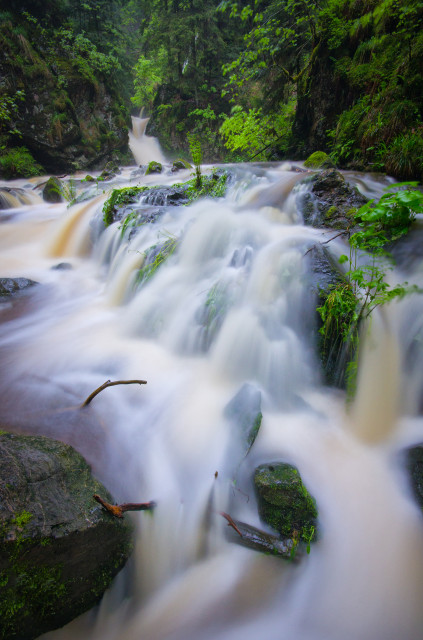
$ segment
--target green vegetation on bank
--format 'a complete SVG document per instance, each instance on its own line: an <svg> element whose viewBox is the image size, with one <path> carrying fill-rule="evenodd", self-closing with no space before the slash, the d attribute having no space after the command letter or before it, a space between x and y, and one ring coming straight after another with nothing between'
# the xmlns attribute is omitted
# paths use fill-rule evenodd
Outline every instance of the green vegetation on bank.
<svg viewBox="0 0 423 640"><path fill-rule="evenodd" d="M347 385L350 395L354 392L357 369L357 360L359 345L359 334L361 322L369 318L375 309L393 300L414 292L422 292L415 286L410 286L406 283L391 285L387 279L388 272L392 267L393 260L388 248L390 244L407 234L416 215L423 212L423 194L417 189L403 188L417 185L408 183L391 186L377 204L372 200L358 209L354 215L355 223L361 228L349 236L349 254L340 256L339 263L349 265L344 279L331 286L325 295L325 302L317 309L323 322L320 331L327 346L340 336L348 352Z"/></svg>

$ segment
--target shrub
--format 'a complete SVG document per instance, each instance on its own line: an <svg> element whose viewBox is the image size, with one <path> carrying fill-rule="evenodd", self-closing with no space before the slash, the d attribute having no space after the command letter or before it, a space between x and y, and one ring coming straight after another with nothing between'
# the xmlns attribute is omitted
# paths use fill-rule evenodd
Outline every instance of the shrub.
<svg viewBox="0 0 423 640"><path fill-rule="evenodd" d="M28 177L41 175L45 172L42 166L37 163L29 151L26 147L10 148L0 159L0 167L2 175L6 178L21 177Z"/></svg>

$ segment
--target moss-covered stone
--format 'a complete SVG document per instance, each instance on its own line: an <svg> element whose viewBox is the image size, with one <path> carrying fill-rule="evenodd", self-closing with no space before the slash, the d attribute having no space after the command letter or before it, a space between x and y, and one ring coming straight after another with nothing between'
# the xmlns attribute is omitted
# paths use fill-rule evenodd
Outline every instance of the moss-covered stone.
<svg viewBox="0 0 423 640"><path fill-rule="evenodd" d="M303 483L297 468L289 464L281 462L276 462L272 464L263 464L256 469L254 475L254 484L258 502L259 513L262 520L281 534L284 538L299 539L309 543L313 539L317 525L317 510L315 501Z"/></svg>
<svg viewBox="0 0 423 640"><path fill-rule="evenodd" d="M188 169L192 169L192 165L188 162L182 159L178 159L178 160L173 161L171 170L172 172L176 172L180 170Z"/></svg>
<svg viewBox="0 0 423 640"><path fill-rule="evenodd" d="M93 500L93 493L100 493L107 501L114 502L103 486L93 478L84 459L71 447L47 438L18 436L11 434L1 434L0 440L0 636L2 640L17 638L29 640L49 630L62 626L96 604L116 573L122 568L131 550L131 529L127 522L111 517Z"/></svg>
<svg viewBox="0 0 423 640"><path fill-rule="evenodd" d="M44 187L42 192L43 200L47 202L56 203L61 202L63 199L62 195L63 189L61 181L56 176L51 176L48 180Z"/></svg>
<svg viewBox="0 0 423 640"><path fill-rule="evenodd" d="M333 168L334 166L333 162L328 154L324 152L320 151L316 151L309 156L304 162L304 166L311 169L324 169Z"/></svg>
<svg viewBox="0 0 423 640"><path fill-rule="evenodd" d="M161 163L155 161L151 161L148 165L145 174L146 175L157 173L161 173L163 171L163 167Z"/></svg>

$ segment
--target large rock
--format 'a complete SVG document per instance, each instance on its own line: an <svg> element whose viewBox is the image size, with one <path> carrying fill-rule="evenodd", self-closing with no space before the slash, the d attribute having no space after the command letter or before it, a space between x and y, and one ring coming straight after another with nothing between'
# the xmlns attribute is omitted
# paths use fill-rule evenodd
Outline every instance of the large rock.
<svg viewBox="0 0 423 640"><path fill-rule="evenodd" d="M357 209L368 201L356 188L349 185L341 173L332 168L315 174L306 178L299 184L308 186L307 190L300 190L297 197L297 205L303 216L305 224L339 230L353 229L354 223L353 215Z"/></svg>
<svg viewBox="0 0 423 640"><path fill-rule="evenodd" d="M315 501L306 488L296 467L282 462L276 462L272 464L263 464L256 469L254 475L254 483L258 504L259 514L262 520L278 532L282 537L292 539L299 539L308 543L314 537L317 524L317 511Z"/></svg>
<svg viewBox="0 0 423 640"><path fill-rule="evenodd" d="M131 529L125 521L111 517L93 499L93 494L98 493L108 501L112 502L110 495L92 476L86 462L72 447L44 437L28 437L2 433L0 440L0 638L27 640L65 624L97 603L115 575L125 564L131 549Z"/></svg>

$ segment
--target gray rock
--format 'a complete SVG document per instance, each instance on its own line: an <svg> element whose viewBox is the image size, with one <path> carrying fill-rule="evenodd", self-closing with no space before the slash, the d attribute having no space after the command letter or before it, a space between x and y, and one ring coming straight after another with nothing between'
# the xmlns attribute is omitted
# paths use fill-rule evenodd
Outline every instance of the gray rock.
<svg viewBox="0 0 423 640"><path fill-rule="evenodd" d="M254 443L261 425L262 418L261 405L261 393L256 387L249 383L245 383L234 397L225 408L224 413L225 417L233 424L235 433L233 435L235 440L239 442L241 446L241 453L242 457L246 456Z"/></svg>
<svg viewBox="0 0 423 640"><path fill-rule="evenodd" d="M368 201L355 187L351 187L340 173L334 169L330 169L312 175L302 180L300 184L308 186L308 190L299 192L297 198L297 207L303 216L305 224L337 230L345 230L353 227L354 223L353 215L356 210Z"/></svg>
<svg viewBox="0 0 423 640"><path fill-rule="evenodd" d="M409 475L411 488L417 502L422 510L423 512L423 443L409 448L405 452L405 465Z"/></svg>
<svg viewBox="0 0 423 640"><path fill-rule="evenodd" d="M17 278L0 278L0 302L7 300L11 297L21 293L23 291L39 283L32 280L21 277Z"/></svg>
<svg viewBox="0 0 423 640"><path fill-rule="evenodd" d="M72 447L47 438L19 436L2 432L0 439L0 596L1 639L29 640L65 624L96 604L116 574L125 564L131 549L131 529L128 523L105 512L93 499L93 494L98 493L109 502L113 500L101 484L93 478L85 461Z"/></svg>

